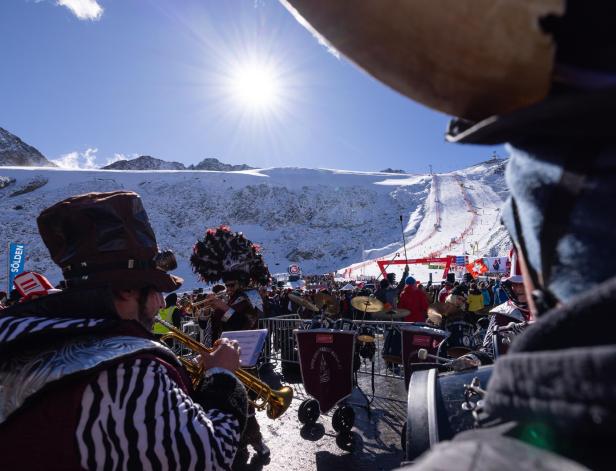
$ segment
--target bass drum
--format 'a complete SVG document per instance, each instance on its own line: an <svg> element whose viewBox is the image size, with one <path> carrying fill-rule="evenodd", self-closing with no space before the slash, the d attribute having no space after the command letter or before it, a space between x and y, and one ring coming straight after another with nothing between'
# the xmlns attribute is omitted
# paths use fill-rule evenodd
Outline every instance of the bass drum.
<svg viewBox="0 0 616 471"><path fill-rule="evenodd" d="M475 349L475 338L474 340L475 327L471 323L463 321L455 321L446 323L446 328L450 333L444 345L447 355L452 358L457 358Z"/></svg>
<svg viewBox="0 0 616 471"><path fill-rule="evenodd" d="M481 388L485 389L491 376L493 365L487 365L469 371L440 373L435 369L414 372L411 377L408 392L406 435L406 460L410 461L414 460L430 448L441 441L448 440L454 437L457 433L474 428L475 422L472 412L463 407L465 401L465 385L471 384L474 378L478 379ZM476 398L470 401L475 402Z"/></svg>

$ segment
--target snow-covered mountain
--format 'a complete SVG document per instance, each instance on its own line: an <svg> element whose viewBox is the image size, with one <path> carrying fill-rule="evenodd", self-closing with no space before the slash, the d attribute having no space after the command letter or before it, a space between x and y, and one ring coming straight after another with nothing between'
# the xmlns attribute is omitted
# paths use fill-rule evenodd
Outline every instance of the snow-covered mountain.
<svg viewBox="0 0 616 471"><path fill-rule="evenodd" d="M71 170L13 167L0 169L0 181L7 183L0 191L0 203L2 252L9 241L28 244L27 269L45 272L53 283L61 280L60 271L51 261L37 231L36 217L43 209L68 196L92 191L133 190L141 195L161 247L174 249L179 259L178 274L186 279L185 286L190 289L200 285L191 272L188 261L194 243L207 227L228 224L262 246L265 259L272 273L285 271L290 262L298 262L305 273L323 273L342 269L354 276L376 272L376 263L367 261L402 251L400 219L402 214L409 257L432 254L457 255L470 250L470 244L477 241L481 255L506 254L509 242L499 224L501 198L506 194L503 175L504 161L496 160L453 173L434 175L403 175L320 169L276 168L231 172L193 171L155 171ZM6 273L0 269L0 287L6 283Z"/></svg>
<svg viewBox="0 0 616 471"><path fill-rule="evenodd" d="M222 171L241 171L254 169L254 167L251 167L245 164L241 164L237 165L229 164L224 163L215 158L206 158L197 164L188 166L188 170L199 170Z"/></svg>
<svg viewBox="0 0 616 471"><path fill-rule="evenodd" d="M181 163L177 162L169 162L149 156L146 155L140 156L134 159L126 160L119 160L101 168L104 170L184 170L185 166Z"/></svg>
<svg viewBox="0 0 616 471"><path fill-rule="evenodd" d="M26 166L49 167L55 167L56 165L48 160L35 148L22 141L19 137L0 127L0 166Z"/></svg>

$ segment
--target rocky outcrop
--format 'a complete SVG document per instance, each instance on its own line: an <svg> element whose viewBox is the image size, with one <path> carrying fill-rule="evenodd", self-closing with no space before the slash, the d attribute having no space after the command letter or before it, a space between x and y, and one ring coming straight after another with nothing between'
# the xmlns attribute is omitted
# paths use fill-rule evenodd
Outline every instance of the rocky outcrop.
<svg viewBox="0 0 616 471"><path fill-rule="evenodd" d="M40 176L37 176L18 189L12 192L9 196L13 197L25 194L30 193L42 187L48 183L48 179Z"/></svg>
<svg viewBox="0 0 616 471"><path fill-rule="evenodd" d="M56 165L48 160L35 148L25 143L18 137L6 130L0 127L0 166L29 166L56 167Z"/></svg>

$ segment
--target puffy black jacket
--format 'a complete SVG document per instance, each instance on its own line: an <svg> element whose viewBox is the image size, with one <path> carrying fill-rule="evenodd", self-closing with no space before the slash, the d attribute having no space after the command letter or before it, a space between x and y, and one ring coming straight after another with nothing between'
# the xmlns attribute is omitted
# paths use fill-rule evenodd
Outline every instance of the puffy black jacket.
<svg viewBox="0 0 616 471"><path fill-rule="evenodd" d="M508 354L498 359L494 367L485 401L485 408L491 419L492 426L461 433L450 442L444 442L422 456L412 468L421 470L450 469L463 470L496 469L500 471L518 469L614 469L613 447L616 425L616 317L613 311L616 304L616 278L612 278L565 306L554 309L546 314L515 340Z"/></svg>

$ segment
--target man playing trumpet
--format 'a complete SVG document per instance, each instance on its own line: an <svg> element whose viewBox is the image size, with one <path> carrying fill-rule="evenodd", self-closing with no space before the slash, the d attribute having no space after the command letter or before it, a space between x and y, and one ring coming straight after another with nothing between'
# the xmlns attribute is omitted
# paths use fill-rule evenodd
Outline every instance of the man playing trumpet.
<svg viewBox="0 0 616 471"><path fill-rule="evenodd" d="M214 294L208 295L202 306L212 310L211 322L213 339L218 339L223 331L249 330L258 328L258 319L263 313L263 300L257 289L259 285L267 284L270 274L259 252L259 247L244 237L242 233L233 232L226 225L207 230L204 238L196 242L190 261L194 271L205 282L223 281L226 289L224 299L220 295ZM248 459L247 445L252 445L261 461L267 461L270 452L268 447L264 444L253 406L249 404L249 415L235 463L239 466Z"/></svg>
<svg viewBox="0 0 616 471"><path fill-rule="evenodd" d="M66 199L43 211L37 220L39 231L54 261L63 269L63 292L51 294L1 310L0 322L0 441L3 445L2 469L230 469L246 421L247 407L246 391L232 372L239 367L239 345L222 339L217 349L201 357L205 375L195 388L175 355L150 334L155 316L163 304L162 292L176 291L184 280L166 272L175 268L175 258L171 252L159 252L154 234L139 196L134 192L119 191L108 193L91 193Z"/></svg>

